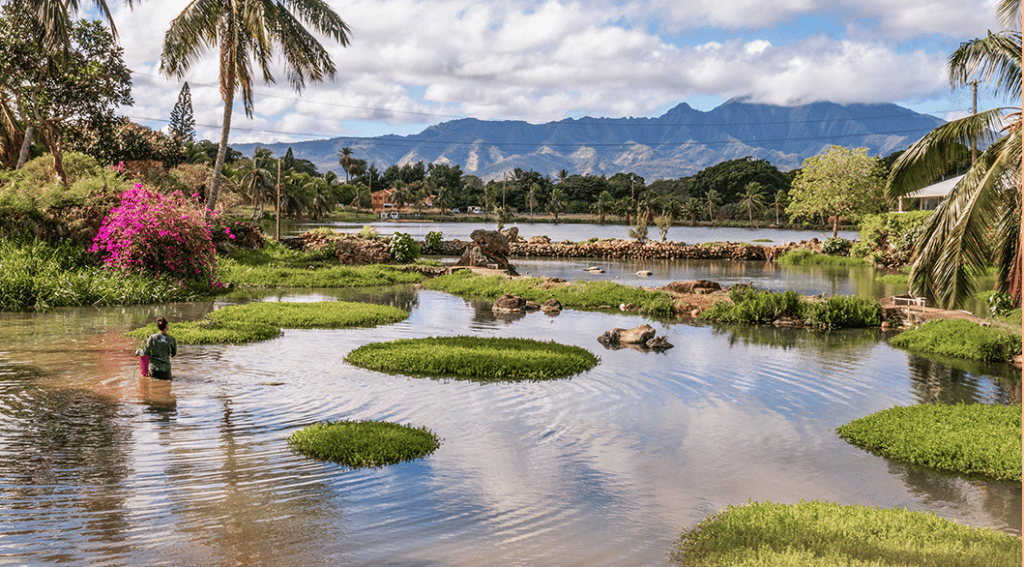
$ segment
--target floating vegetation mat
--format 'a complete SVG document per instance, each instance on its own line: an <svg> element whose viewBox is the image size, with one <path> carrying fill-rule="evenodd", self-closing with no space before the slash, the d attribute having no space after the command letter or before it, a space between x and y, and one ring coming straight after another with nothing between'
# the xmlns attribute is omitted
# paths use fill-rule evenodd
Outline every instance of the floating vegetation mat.
<svg viewBox="0 0 1024 567"><path fill-rule="evenodd" d="M815 501L791 505L761 502L731 507L706 519L678 539L670 553L671 562L684 566L719 567L914 567L928 565L948 567L1017 567L1021 559L1021 538L989 529L979 529L961 525L930 512L917 512L899 508L889 509Z"/></svg>
<svg viewBox="0 0 1024 567"><path fill-rule="evenodd" d="M289 445L298 452L317 459L330 461L356 468L365 467L379 467L419 458L431 453L439 447L440 439L428 429L377 421L341 421L316 423L295 432L288 439Z"/></svg>
<svg viewBox="0 0 1024 567"><path fill-rule="evenodd" d="M309 303L281 302L257 302L225 307L210 314L209 318L224 321L243 321L264 323L286 328L329 328L366 327L397 322L408 318L408 312L393 306L352 302L328 301Z"/></svg>
<svg viewBox="0 0 1024 567"><path fill-rule="evenodd" d="M418 376L486 381L509 381L554 379L567 377L592 369L598 362L598 358L584 348L520 338L488 338L457 336L414 339L403 339L390 342L367 344L352 351L344 358L353 365L384 372Z"/></svg>
<svg viewBox="0 0 1024 567"><path fill-rule="evenodd" d="M209 319L170 323L167 333L174 337L177 343L195 345L225 343L245 343L271 339L281 335L281 329L272 325L258 322L236 321L224 321ZM128 336L139 339L144 339L157 332L156 323L129 332Z"/></svg>
<svg viewBox="0 0 1024 567"><path fill-rule="evenodd" d="M982 404L926 404L907 407L894 407L853 421L836 429L839 435L853 444L883 456L932 468L961 473L978 474L997 479L1021 480L1022 472L1021 431L1021 405L1001 406Z"/></svg>

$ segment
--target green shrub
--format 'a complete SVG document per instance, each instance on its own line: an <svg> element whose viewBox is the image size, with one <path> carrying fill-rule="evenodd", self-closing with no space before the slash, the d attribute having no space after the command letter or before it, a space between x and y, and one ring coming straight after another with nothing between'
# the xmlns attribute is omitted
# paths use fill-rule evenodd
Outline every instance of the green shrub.
<svg viewBox="0 0 1024 567"><path fill-rule="evenodd" d="M389 252L395 262L402 263L411 263L416 261L420 256L421 251L419 246L413 238L408 233L396 232L391 237L389 243Z"/></svg>
<svg viewBox="0 0 1024 567"><path fill-rule="evenodd" d="M451 377L460 379L517 381L563 378L589 370L598 363L597 357L583 348L519 338L486 338L458 336L415 339L403 339L390 342L368 344L353 350L344 359L357 366L384 372L427 377Z"/></svg>
<svg viewBox="0 0 1024 567"><path fill-rule="evenodd" d="M316 423L295 432L288 438L288 443L295 451L317 459L330 461L356 468L363 467L379 467L419 458L431 453L440 446L440 439L427 429L375 421L341 421Z"/></svg>
<svg viewBox="0 0 1024 567"><path fill-rule="evenodd" d="M822 252L829 255L847 256L852 246L853 241L841 238L842 237L827 237L823 243Z"/></svg>
<svg viewBox="0 0 1024 567"><path fill-rule="evenodd" d="M888 274L883 276L878 277L877 280L881 283L891 285L905 285L909 283L909 276L906 274Z"/></svg>
<svg viewBox="0 0 1024 567"><path fill-rule="evenodd" d="M425 247L432 253L438 253L441 251L443 243L443 234L438 231L429 231L424 238Z"/></svg>
<svg viewBox="0 0 1024 567"><path fill-rule="evenodd" d="M339 328L372 326L397 322L408 318L409 313L394 306L350 302L331 301L310 303L278 302L254 302L241 305L228 306L211 313L209 318L224 321L242 321L263 323L288 328Z"/></svg>
<svg viewBox="0 0 1024 567"><path fill-rule="evenodd" d="M235 321L223 321L211 319L204 319L197 321L187 321L172 323L168 325L168 332L178 343L195 345L229 343L238 344L273 339L281 334L281 330L273 325L257 322ZM139 339L144 339L157 332L156 324L152 323L146 326L129 332L128 336Z"/></svg>
<svg viewBox="0 0 1024 567"><path fill-rule="evenodd" d="M775 261L781 265L825 265L848 266L857 266L864 265L868 262L862 258L842 256L836 256L825 254L820 254L811 250L801 248L791 250L778 257Z"/></svg>
<svg viewBox="0 0 1024 567"><path fill-rule="evenodd" d="M894 407L853 421L836 429L840 436L855 445L890 458L947 471L983 475L997 479L1021 480L1021 405L997 406L981 404L934 405L929 404L906 407Z"/></svg>
<svg viewBox="0 0 1024 567"><path fill-rule="evenodd" d="M991 315L996 316L1002 316L1012 310L1013 306L1013 302L1011 296L1005 292L994 292L988 297L987 302Z"/></svg>
<svg viewBox="0 0 1024 567"><path fill-rule="evenodd" d="M862 218L857 241L853 245L850 252L852 256L865 257L875 255L875 264L887 259L897 264L905 264L909 261L921 229L932 211L913 211L904 213L889 213L878 215L867 215Z"/></svg>
<svg viewBox="0 0 1024 567"><path fill-rule="evenodd" d="M1021 352L1021 335L991 327L984 327L976 323L963 319L933 320L913 329L904 332L890 339L891 345L916 351L921 351L959 358L997 362L1008 361Z"/></svg>
<svg viewBox="0 0 1024 567"><path fill-rule="evenodd" d="M805 323L810 325L829 328L858 328L879 326L882 322L882 308L878 301L863 298L842 296L832 296L822 301L810 301L805 304L803 311L803 318Z"/></svg>
<svg viewBox="0 0 1024 567"><path fill-rule="evenodd" d="M930 512L914 512L900 508L888 509L817 501L801 502L793 505L764 502L752 502L742 506L732 506L704 520L679 538L670 552L671 562L686 567L915 567L926 565L949 567L1018 567L1021 559L1021 538L1008 534L961 525Z"/></svg>

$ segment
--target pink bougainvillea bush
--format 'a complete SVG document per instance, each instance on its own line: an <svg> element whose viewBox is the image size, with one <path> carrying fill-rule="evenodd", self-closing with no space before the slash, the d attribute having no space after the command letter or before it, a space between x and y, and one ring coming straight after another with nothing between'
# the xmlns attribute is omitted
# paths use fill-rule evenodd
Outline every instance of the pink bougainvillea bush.
<svg viewBox="0 0 1024 567"><path fill-rule="evenodd" d="M109 212L89 251L101 254L104 263L107 267L127 272L146 273L158 278L166 276L191 288L208 288L216 285L214 281L217 265L217 258L209 224L196 200L190 199L179 192L166 196L146 188L141 184L136 184L121 195L121 204Z"/></svg>

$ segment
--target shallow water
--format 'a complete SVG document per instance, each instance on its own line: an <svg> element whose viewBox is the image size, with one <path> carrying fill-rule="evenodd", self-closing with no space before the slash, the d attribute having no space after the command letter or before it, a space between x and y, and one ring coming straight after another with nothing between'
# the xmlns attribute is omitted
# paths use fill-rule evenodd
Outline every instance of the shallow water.
<svg viewBox="0 0 1024 567"><path fill-rule="evenodd" d="M650 319L618 313L566 311L554 317L539 313L499 319L483 304L436 292L401 287L375 290L279 292L259 298L272 301L361 300L399 305L412 311L408 321L375 329L287 330L281 338L252 345L182 346L170 384L137 376L133 341L120 334L163 314L173 321L197 318L223 303L181 304L142 308L70 309L41 314L0 313L0 524L5 525L0 563L119 565L667 565L667 551L679 533L727 505L756 500L787 502L814 499L931 511L966 524L1021 534L1021 485L937 473L874 456L839 439L833 429L849 420L896 405L938 401L1000 403L1020 401L1020 372L1003 365L949 365L889 347L880 331L828 332L745 327L733 329ZM480 383L386 375L349 366L343 356L358 345L384 340L458 334L549 339L586 348L602 358L596 369L570 379L527 383ZM444 439L439 450L424 459L377 469L353 470L292 454L286 436L311 422L340 419L375 419L428 427ZM605 349L596 340L603 330L649 322L676 347L663 353Z"/></svg>

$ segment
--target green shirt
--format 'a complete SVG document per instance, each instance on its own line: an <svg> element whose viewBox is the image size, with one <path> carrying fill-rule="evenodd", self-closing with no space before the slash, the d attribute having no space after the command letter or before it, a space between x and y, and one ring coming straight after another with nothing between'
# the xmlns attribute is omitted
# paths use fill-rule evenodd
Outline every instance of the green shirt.
<svg viewBox="0 0 1024 567"><path fill-rule="evenodd" d="M161 331L150 336L142 350L142 354L150 356L150 369L153 370L170 372L171 368L171 357L176 356L176 340L171 336Z"/></svg>

